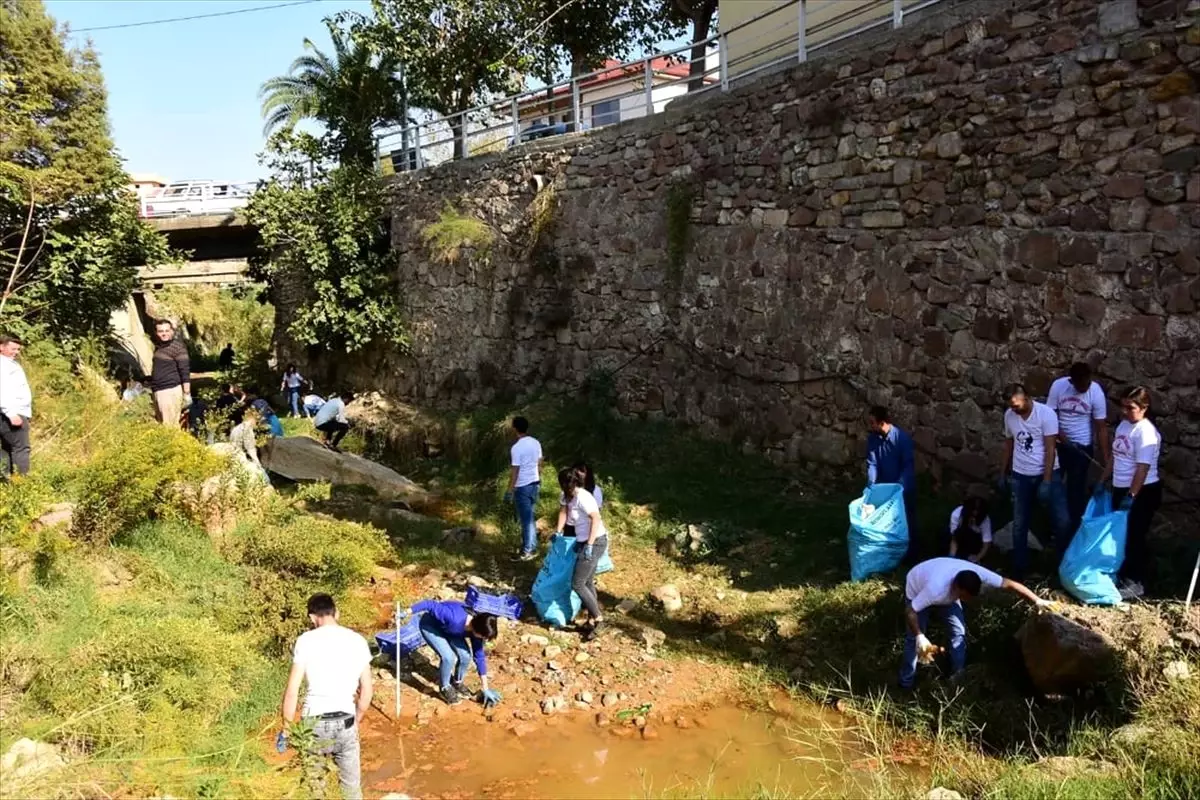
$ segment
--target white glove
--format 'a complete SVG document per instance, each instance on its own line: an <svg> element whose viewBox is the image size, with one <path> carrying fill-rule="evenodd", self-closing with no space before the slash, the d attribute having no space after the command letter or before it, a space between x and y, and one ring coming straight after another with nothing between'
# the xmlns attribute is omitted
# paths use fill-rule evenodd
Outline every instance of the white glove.
<svg viewBox="0 0 1200 800"><path fill-rule="evenodd" d="M918 653L923 653L933 648L933 646L930 640L923 634L919 634L916 638L916 644Z"/></svg>
<svg viewBox="0 0 1200 800"><path fill-rule="evenodd" d="M1055 601L1046 599L1038 598L1035 602L1035 607L1039 609L1052 610L1050 611L1057 610L1059 604Z"/></svg>

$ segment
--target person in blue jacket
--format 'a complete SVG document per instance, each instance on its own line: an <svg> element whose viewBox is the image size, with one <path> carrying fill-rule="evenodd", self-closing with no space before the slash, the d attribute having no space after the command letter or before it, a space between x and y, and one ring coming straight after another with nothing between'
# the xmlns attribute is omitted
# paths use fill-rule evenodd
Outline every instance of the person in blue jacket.
<svg viewBox="0 0 1200 800"><path fill-rule="evenodd" d="M484 643L495 639L498 634L498 621L495 615L488 613L474 613L460 601L424 600L413 605L407 613L423 613L419 622L419 629L426 642L432 647L439 657L440 695L449 706L461 702L461 695L470 694L464 682L472 658L482 681L482 690L478 698L485 708L497 705L502 698L498 692L489 688Z"/></svg>
<svg viewBox="0 0 1200 800"><path fill-rule="evenodd" d="M874 406L869 409L867 419L869 431L867 445L867 487L873 486L878 483L902 484L906 518L909 535L909 547L906 559L911 561L915 557L917 536L916 523L916 485L914 447L911 437L905 432L891 423L888 410L881 406Z"/></svg>

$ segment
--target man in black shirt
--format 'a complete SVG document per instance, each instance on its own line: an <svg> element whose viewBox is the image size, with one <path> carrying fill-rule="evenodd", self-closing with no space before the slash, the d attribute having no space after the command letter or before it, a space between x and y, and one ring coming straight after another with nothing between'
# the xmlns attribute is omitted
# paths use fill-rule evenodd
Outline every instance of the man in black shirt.
<svg viewBox="0 0 1200 800"><path fill-rule="evenodd" d="M160 423L169 427L179 427L182 411L191 404L190 360L185 344L176 338L173 324L164 318L155 323L155 348L150 379L156 417Z"/></svg>

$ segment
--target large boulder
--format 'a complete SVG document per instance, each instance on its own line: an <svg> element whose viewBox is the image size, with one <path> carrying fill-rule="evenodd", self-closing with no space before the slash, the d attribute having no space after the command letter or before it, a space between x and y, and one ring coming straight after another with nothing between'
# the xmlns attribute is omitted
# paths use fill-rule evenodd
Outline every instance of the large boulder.
<svg viewBox="0 0 1200 800"><path fill-rule="evenodd" d="M1117 665L1116 652L1112 641L1106 636L1058 613L1035 613L1030 616L1016 634L1026 668L1035 687L1044 694L1064 694L1103 681L1112 675Z"/></svg>
<svg viewBox="0 0 1200 800"><path fill-rule="evenodd" d="M15 742L0 759L0 770L4 783L0 785L10 789L50 772L63 768L66 763L55 747L49 744L32 740L27 738L22 738ZM9 796L6 791L3 796Z"/></svg>
<svg viewBox="0 0 1200 800"><path fill-rule="evenodd" d="M260 458L264 466L270 471L294 481L323 481L338 485L366 485L388 501L402 501L411 505L421 505L428 502L429 496L424 488L389 468L353 454L333 451L314 439L301 436L270 439L260 450Z"/></svg>

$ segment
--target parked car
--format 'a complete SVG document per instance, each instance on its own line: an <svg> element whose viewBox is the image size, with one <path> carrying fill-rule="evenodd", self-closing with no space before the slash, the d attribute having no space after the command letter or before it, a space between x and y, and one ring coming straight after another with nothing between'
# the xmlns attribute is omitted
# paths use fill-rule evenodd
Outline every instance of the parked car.
<svg viewBox="0 0 1200 800"><path fill-rule="evenodd" d="M181 215L230 213L246 205L256 186L252 184L196 180L171 183L160 190L142 199L141 212L143 217L157 217Z"/></svg>
<svg viewBox="0 0 1200 800"><path fill-rule="evenodd" d="M520 144L543 138L567 134L577 129L572 124L564 122L546 123L538 120L520 133ZM584 122L578 126L577 130L588 130L591 126ZM514 137L509 137L508 143L510 147L516 144Z"/></svg>

